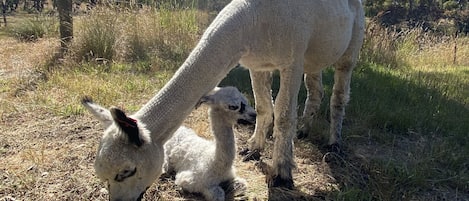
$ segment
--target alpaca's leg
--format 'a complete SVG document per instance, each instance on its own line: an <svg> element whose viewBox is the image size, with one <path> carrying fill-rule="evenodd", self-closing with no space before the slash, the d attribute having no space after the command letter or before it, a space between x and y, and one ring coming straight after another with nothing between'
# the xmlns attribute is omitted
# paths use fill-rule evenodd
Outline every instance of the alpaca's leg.
<svg viewBox="0 0 469 201"><path fill-rule="evenodd" d="M345 113L345 107L348 102L349 98L350 87L351 73L352 70L349 65L341 64L336 66L336 70L334 76L334 82L333 91L330 103L330 112L331 110L330 116L331 120L330 131L329 145L340 145L341 141L341 136L342 124Z"/></svg>
<svg viewBox="0 0 469 201"><path fill-rule="evenodd" d="M304 77L304 81L307 92L307 98L305 102L305 107L301 118L299 124L299 128L300 128L299 132L298 137L301 138L307 137L310 131L314 118L317 117L317 113L318 113L323 95L324 94L322 82L322 72L320 71L315 73L305 73Z"/></svg>
<svg viewBox="0 0 469 201"><path fill-rule="evenodd" d="M341 135L343 119L345 114L345 107L349 100L350 90L350 86L352 71L356 64L358 59L359 51L362 45L363 39L363 32L364 26L363 17L358 17L360 18L355 19L355 23L353 29L352 37L349 46L344 54L335 65L334 83L332 95L330 102L330 116L331 120L330 133L329 145L333 147L340 146L342 139Z"/></svg>
<svg viewBox="0 0 469 201"><path fill-rule="evenodd" d="M271 87L272 83L272 76L271 72L260 72L250 71L253 92L255 100L255 107L257 114L255 129L254 133L248 141L250 151L258 152L264 149L267 132L272 129L273 123L273 108Z"/></svg>
<svg viewBox="0 0 469 201"><path fill-rule="evenodd" d="M204 196L207 201L224 201L225 199L225 193L223 189L220 186L216 185L217 186L212 186L205 190L201 192Z"/></svg>
<svg viewBox="0 0 469 201"><path fill-rule="evenodd" d="M273 163L272 174L268 184L271 186L280 186L289 188L293 188L292 170L295 166L293 156L293 138L296 132L297 118L297 100L303 74L303 62L297 62L296 65L292 65L291 69L281 70L280 73L280 87L278 95L275 102L274 113L274 130L273 134L274 138Z"/></svg>

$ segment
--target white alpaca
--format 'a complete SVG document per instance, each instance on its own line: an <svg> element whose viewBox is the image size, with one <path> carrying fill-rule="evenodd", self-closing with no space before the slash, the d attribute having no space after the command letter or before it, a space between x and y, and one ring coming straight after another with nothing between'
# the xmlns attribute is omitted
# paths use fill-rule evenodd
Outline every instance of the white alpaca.
<svg viewBox="0 0 469 201"><path fill-rule="evenodd" d="M111 199L122 199L135 200L161 173L163 162L163 145L175 132L203 95L207 93L221 81L236 64L240 63L250 69L257 113L256 128L250 144L251 151L264 149L265 133L274 120L274 143L272 171L267 180L270 186L293 187L292 169L294 165L293 154L293 141L297 125L297 98L303 74L308 92L308 97L302 119L309 121L316 111L322 97L321 70L327 66L334 65L335 69L334 82L331 104L330 144L340 144L340 136L346 104L349 98L350 85L352 70L356 64L364 33L364 13L360 0L233 0L222 10L205 32L197 45L186 60L167 84L133 116L139 129L145 124L150 136L151 142L144 139L138 140L145 133L139 133L131 142L123 140L128 136L120 124L113 123L108 125L96 157L95 166L96 172L100 177L109 182L110 194ZM278 69L280 76L280 87L274 108L272 104L270 72ZM121 180L119 175L131 175Z"/></svg>
<svg viewBox="0 0 469 201"><path fill-rule="evenodd" d="M220 201L225 200L225 193L219 184L223 182L237 182L245 186L244 180L235 177L235 171L233 165L236 153L235 139L232 127L236 124L254 124L256 117L255 110L247 104L246 98L234 87L226 87L222 88L218 88L202 98L200 102L208 105L212 132L214 136L214 141L208 140L198 136L193 130L183 126L178 129L173 137L164 145L165 153L165 161L164 170L168 172L176 171L176 177L175 183L183 188L183 190L194 193L198 192L203 194L206 200L213 201Z"/></svg>

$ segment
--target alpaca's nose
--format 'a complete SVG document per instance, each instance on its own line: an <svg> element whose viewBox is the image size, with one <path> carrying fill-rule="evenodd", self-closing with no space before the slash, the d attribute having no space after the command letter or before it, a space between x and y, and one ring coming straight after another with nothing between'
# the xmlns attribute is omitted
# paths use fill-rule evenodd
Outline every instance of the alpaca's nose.
<svg viewBox="0 0 469 201"><path fill-rule="evenodd" d="M248 115L252 118L256 118L257 116L257 114L255 113L251 113Z"/></svg>

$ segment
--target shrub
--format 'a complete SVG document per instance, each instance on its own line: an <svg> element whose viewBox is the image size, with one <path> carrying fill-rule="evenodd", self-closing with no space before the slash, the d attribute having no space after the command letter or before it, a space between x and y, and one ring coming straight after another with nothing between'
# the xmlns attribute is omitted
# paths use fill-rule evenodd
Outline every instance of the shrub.
<svg viewBox="0 0 469 201"><path fill-rule="evenodd" d="M361 50L361 60L368 62L382 64L389 67L394 68L398 67L402 65L402 63L397 54L398 47L396 41L398 37L398 33L390 28L386 28L375 21L372 21L367 24L367 28L365 32L365 38L363 46Z"/></svg>
<svg viewBox="0 0 469 201"><path fill-rule="evenodd" d="M161 69L168 70L176 69L184 60L188 55L195 44L199 36L199 27L198 16L206 17L206 15L201 15L199 11L192 9L171 10L162 8L158 9L142 9L137 12L132 10L101 8L96 8L87 16L78 20L74 43L70 49L77 61L102 61L106 63L115 61L122 62L135 62L144 64L146 70L157 70Z"/></svg>
<svg viewBox="0 0 469 201"><path fill-rule="evenodd" d="M75 54L76 59L79 61L94 61L107 62L115 59L116 52L115 47L116 47L119 35L118 21L119 17L116 12L104 9L95 9L90 15L83 18L80 25L78 27L78 32L75 36L75 41L72 47L72 50Z"/></svg>
<svg viewBox="0 0 469 201"><path fill-rule="evenodd" d="M58 29L57 28L57 22L54 18L46 17L37 17L33 19L27 19L23 20L18 23L14 24L12 28L9 31L11 35L18 39L22 41L31 42L36 41L37 39L45 37L48 34L56 34Z"/></svg>

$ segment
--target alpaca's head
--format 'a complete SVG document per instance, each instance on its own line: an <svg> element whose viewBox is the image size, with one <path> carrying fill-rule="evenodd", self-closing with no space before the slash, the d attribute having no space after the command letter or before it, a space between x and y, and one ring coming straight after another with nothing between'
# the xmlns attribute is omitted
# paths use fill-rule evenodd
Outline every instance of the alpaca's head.
<svg viewBox="0 0 469 201"><path fill-rule="evenodd" d="M255 124L256 118L256 110L249 105L247 100L243 94L235 87L217 87L202 98L199 102L199 104L207 104L210 108L210 114L221 114L216 116L219 118L223 118L223 121L232 125L236 124L250 125Z"/></svg>
<svg viewBox="0 0 469 201"><path fill-rule="evenodd" d="M96 157L94 166L97 176L108 185L110 200L140 200L148 187L161 175L164 156L163 148L160 144L151 142L150 134L143 124L136 119L129 117L120 109L113 107L108 110L92 102L91 98L84 98L82 101L83 105L101 122L104 128L104 134L101 140Z"/></svg>

